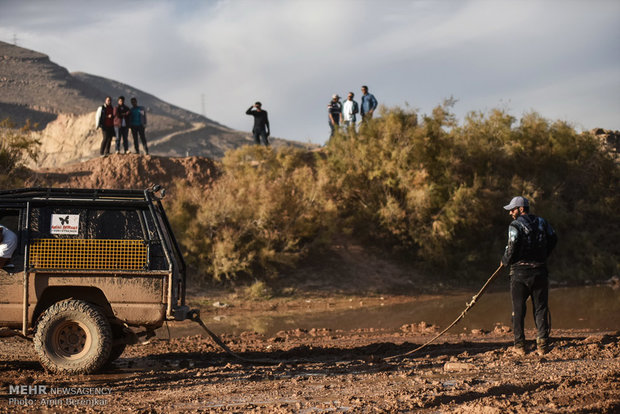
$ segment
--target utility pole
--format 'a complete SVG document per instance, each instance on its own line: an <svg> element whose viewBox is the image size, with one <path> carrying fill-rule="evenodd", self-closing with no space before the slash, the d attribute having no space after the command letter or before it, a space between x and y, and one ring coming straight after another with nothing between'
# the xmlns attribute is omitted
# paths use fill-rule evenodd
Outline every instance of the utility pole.
<svg viewBox="0 0 620 414"><path fill-rule="evenodd" d="M14 32L13 37L13 42L14 46L18 46L18 42L17 41L18 39L16 34Z"/></svg>
<svg viewBox="0 0 620 414"><path fill-rule="evenodd" d="M205 93L201 94L201 103L202 115L206 117L205 104Z"/></svg>

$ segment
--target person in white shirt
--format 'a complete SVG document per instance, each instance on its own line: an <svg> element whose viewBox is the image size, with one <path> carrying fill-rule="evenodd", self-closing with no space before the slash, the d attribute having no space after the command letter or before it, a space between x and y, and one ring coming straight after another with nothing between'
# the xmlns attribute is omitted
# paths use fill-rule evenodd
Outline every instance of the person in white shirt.
<svg viewBox="0 0 620 414"><path fill-rule="evenodd" d="M356 115L359 111L358 103L354 99L354 93L349 91L347 99L344 103L342 110L344 124L348 130L355 132L356 119Z"/></svg>
<svg viewBox="0 0 620 414"><path fill-rule="evenodd" d="M11 257L17 246L17 235L13 232L4 226L0 225L0 268L5 266L9 261Z"/></svg>

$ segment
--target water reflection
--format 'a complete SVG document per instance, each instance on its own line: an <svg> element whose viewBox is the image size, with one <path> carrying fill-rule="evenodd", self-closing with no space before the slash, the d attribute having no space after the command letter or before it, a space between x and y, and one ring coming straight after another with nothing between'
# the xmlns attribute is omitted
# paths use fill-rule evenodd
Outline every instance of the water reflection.
<svg viewBox="0 0 620 414"><path fill-rule="evenodd" d="M422 322L437 325L442 328L450 324L462 311L471 299L471 295L458 295L429 300L416 300L411 302L379 307L358 308L349 310L296 315L239 317L224 317L217 320L205 320L206 324L217 334L225 333L238 334L244 331L256 331L269 337L282 330L322 328L349 330L367 328L383 328L397 330L401 325ZM620 329L620 290L607 286L583 287L558 288L550 290L550 308L552 315L552 328L609 330ZM511 325L511 304L509 292L485 293L455 329L479 329L492 330L496 324ZM196 323L186 321L181 323L171 324L170 330L173 337L202 334L201 330ZM531 302L528 300L528 315L526 319L526 328L534 328ZM164 329L158 336L168 336Z"/></svg>

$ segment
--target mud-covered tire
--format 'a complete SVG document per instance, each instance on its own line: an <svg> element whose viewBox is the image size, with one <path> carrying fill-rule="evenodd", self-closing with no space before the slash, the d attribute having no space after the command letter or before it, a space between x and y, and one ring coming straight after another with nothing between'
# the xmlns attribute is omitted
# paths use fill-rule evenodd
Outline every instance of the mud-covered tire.
<svg viewBox="0 0 620 414"><path fill-rule="evenodd" d="M123 353L126 348L127 344L118 344L112 346L110 354L107 361L109 363L111 363L118 359Z"/></svg>
<svg viewBox="0 0 620 414"><path fill-rule="evenodd" d="M45 311L38 322L33 342L41 363L46 369L55 373L66 374L85 374L97 371L108 361L112 346L112 333L109 321L99 307L83 301L70 299L56 303Z"/></svg>
<svg viewBox="0 0 620 414"><path fill-rule="evenodd" d="M108 364L112 363L120 357L126 348L127 344L125 343L118 344L112 344L110 354L107 361ZM117 323L111 323L111 329L114 340L120 339L125 335L124 333L123 326Z"/></svg>

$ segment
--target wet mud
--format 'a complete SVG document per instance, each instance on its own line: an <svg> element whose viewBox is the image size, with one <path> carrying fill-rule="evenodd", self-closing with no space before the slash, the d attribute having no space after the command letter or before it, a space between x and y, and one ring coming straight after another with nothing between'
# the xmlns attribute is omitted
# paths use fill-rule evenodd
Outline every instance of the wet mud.
<svg viewBox="0 0 620 414"><path fill-rule="evenodd" d="M205 334L168 339L156 338L147 344L128 347L122 357L98 374L79 376L59 376L46 373L39 364L29 342L19 338L0 339L0 412L158 412L258 412L263 413L363 412L480 413L614 413L620 411L620 331L554 330L550 353L540 356L531 348L526 356L515 355L510 350L512 335L508 326L496 326L492 332L476 329L448 334L418 353L404 358L388 359L394 355L404 353L425 342L438 332L436 326L424 323L405 324L398 329L376 328L347 330L329 329L291 329L267 336L253 332L223 335L224 343L245 358L261 360L258 364L241 362L223 352ZM44 386L47 393L17 392L23 386ZM88 394L65 396L59 390L88 390ZM527 330L528 338L532 338L535 332Z"/></svg>
<svg viewBox="0 0 620 414"><path fill-rule="evenodd" d="M214 332L239 334L248 331L254 331L270 337L283 330L322 328L348 330L378 328L398 330L402 325L424 321L428 324L447 327L460 313L473 296L465 294L435 296L395 297L387 295L373 298L368 297L352 299L339 303L331 298L315 298L302 301L306 308L302 310L273 304L273 311L253 311L254 304L217 302L200 310L204 320ZM593 286L567 287L552 289L550 293L550 303L552 327L556 329L588 329L599 331L620 329L620 287L601 285ZM457 326L458 330L490 330L499 325L511 325L511 304L508 292L488 292ZM160 330L159 337L176 337L202 334L201 328L196 324L189 321L170 325L170 330ZM525 323L526 328L534 328L531 301L527 301L528 313ZM578 303L589 306L574 306ZM299 305L299 301L292 303Z"/></svg>

